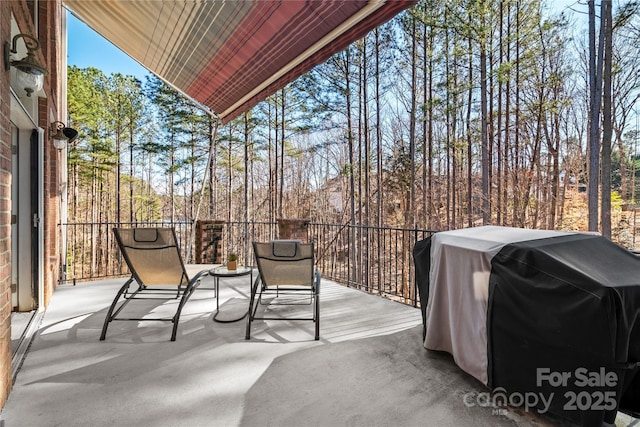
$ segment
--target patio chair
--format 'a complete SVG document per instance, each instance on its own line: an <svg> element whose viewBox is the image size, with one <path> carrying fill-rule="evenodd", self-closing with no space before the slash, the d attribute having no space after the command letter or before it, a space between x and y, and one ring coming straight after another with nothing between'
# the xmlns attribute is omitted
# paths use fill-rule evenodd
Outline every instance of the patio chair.
<svg viewBox="0 0 640 427"><path fill-rule="evenodd" d="M100 340L104 340L110 323L116 320L147 321L170 321L174 324L170 341L175 341L180 315L184 305L198 286L202 277L208 275L211 265L204 264L189 266L193 277L189 277L186 267L182 259L174 228L114 228L113 230L121 253L131 273L131 277L127 281L119 290L110 307L104 322ZM162 300L179 299L176 312L172 317L150 318L117 317L129 302L136 299L143 300ZM192 267L197 267L198 272Z"/></svg>
<svg viewBox="0 0 640 427"><path fill-rule="evenodd" d="M259 273L252 286L251 293L246 333L246 339L250 340L251 325L254 320L307 320L315 322L315 340L319 340L320 317L319 300L320 273L315 269L314 258L314 243L304 244L298 241L288 240L277 240L269 242L253 242L254 255ZM261 305L301 305L303 304L312 306L313 313L307 317L269 316L256 317L257 308ZM266 295L274 298L265 303L263 299ZM301 295L305 297L302 301L292 297Z"/></svg>

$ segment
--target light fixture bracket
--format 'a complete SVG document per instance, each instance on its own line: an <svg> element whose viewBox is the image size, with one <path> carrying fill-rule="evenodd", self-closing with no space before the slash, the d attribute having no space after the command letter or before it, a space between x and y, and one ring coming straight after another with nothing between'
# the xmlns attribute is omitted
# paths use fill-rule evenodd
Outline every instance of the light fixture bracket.
<svg viewBox="0 0 640 427"><path fill-rule="evenodd" d="M10 61L10 65L15 67L25 73L39 76L47 74L47 69L42 65L39 62L35 56L35 52L40 49L40 43L36 38L28 34L20 33L13 37L11 49L11 53L17 54L17 42L19 38L22 38L25 44L27 50L27 54L23 59Z"/></svg>
<svg viewBox="0 0 640 427"><path fill-rule="evenodd" d="M43 88L44 80L44 76L48 71L38 60L35 55L35 52L40 49L40 43L36 38L27 34L21 33L14 36L11 45L6 41L3 45L3 59L5 71L9 71L13 66L15 69L15 83L24 89L28 98L33 93L38 91ZM18 54L18 41L21 37L27 52L26 56L18 60L11 60L11 54Z"/></svg>

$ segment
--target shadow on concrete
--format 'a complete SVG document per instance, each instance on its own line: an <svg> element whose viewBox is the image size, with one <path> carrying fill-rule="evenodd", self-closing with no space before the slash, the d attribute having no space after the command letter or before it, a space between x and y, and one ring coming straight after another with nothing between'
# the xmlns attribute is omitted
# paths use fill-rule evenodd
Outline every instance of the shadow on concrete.
<svg viewBox="0 0 640 427"><path fill-rule="evenodd" d="M526 414L511 408L503 412L490 408L465 406L465 395L472 396L480 391L488 391L481 383L458 368L449 354L425 350L421 345L422 326L416 327L389 335L325 345L278 357L247 393L241 426L269 425L280 426L467 426L557 425L547 420Z"/></svg>

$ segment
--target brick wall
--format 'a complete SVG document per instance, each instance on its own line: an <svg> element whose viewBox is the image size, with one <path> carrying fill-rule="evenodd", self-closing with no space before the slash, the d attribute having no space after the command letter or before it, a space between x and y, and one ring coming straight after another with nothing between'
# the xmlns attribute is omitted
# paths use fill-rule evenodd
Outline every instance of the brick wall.
<svg viewBox="0 0 640 427"><path fill-rule="evenodd" d="M2 249L0 253L0 404L4 404L11 388L11 338L10 329L11 295L10 285L11 269L9 247L10 249L10 221L6 220L10 213L10 207L6 206L11 196L11 159L10 152L11 140L9 90L10 73L5 70L3 64L0 70L0 199L2 203L0 210L0 245ZM10 6L8 2L0 1L0 36L2 42L10 40Z"/></svg>
<svg viewBox="0 0 640 427"><path fill-rule="evenodd" d="M10 72L5 69L2 63L0 71L0 407L4 405L12 386L10 321L11 321L11 201L11 135L10 112ZM60 91L59 73L64 71L60 69L59 55L61 0L41 1L36 3L25 0L7 1L0 0L0 43L11 42L11 18L12 12L21 31L33 35L38 34L42 49L36 55L50 72L45 79L44 90L48 97L39 99L37 123L46 131L52 121L61 119L57 113L60 100ZM44 304L48 304L58 278L58 238L57 224L59 220L58 179L57 152L50 141L45 138L44 159L44 187L40 190L44 196L44 251L43 265L45 275L44 290ZM38 5L39 29L35 30L32 16L34 4Z"/></svg>
<svg viewBox="0 0 640 427"><path fill-rule="evenodd" d="M299 240L304 243L308 243L308 226L310 221L308 219L294 218L277 218L278 228L278 238L286 240Z"/></svg>

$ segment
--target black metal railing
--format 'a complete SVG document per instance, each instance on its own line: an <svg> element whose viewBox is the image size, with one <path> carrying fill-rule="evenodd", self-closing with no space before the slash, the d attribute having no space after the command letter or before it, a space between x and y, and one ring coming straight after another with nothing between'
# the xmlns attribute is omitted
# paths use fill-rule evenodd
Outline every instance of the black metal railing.
<svg viewBox="0 0 640 427"><path fill-rule="evenodd" d="M125 275L128 271L122 260L112 229L116 227L139 227L146 226L153 227L174 226L177 235L182 247L189 229L189 224L183 223L152 222L122 223L109 222L105 223L85 223L68 223L60 225L63 238L62 244L66 249L66 258L63 262L60 280L61 283L94 280Z"/></svg>
<svg viewBox="0 0 640 427"><path fill-rule="evenodd" d="M325 278L374 294L380 295L412 305L418 306L412 250L415 242L430 236L433 232L428 230L344 224L332 224L310 223L308 227L308 239L315 241L317 266ZM186 262L194 262L194 234L192 224L184 222L139 222L135 223L68 223L60 225L67 255L59 283L73 283L127 275L128 271L122 260L112 231L113 227L174 226ZM220 240L220 250L222 254L233 251L238 254L241 262L249 264L253 262L251 241L268 241L278 237L277 223L265 222L227 222L222 224L222 236Z"/></svg>
<svg viewBox="0 0 640 427"><path fill-rule="evenodd" d="M427 230L357 225L323 224L311 223L309 227L309 237L317 243L317 265L323 276L340 283L372 293L392 298L416 306L418 302L415 283L415 274L412 253L415 242L429 236L433 233Z"/></svg>

